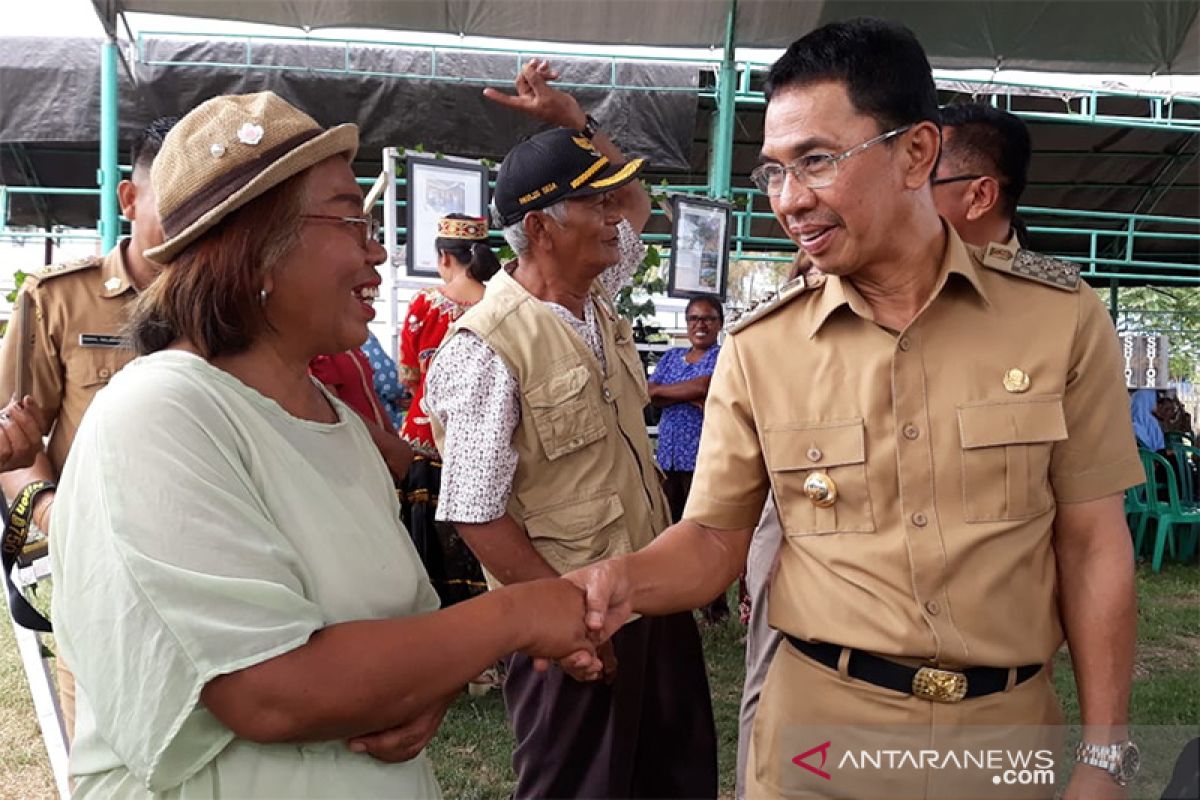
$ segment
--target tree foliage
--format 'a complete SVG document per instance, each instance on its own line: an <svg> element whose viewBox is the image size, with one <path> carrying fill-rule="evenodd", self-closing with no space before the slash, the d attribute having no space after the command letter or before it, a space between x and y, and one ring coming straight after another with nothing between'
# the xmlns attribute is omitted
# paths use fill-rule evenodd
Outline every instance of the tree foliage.
<svg viewBox="0 0 1200 800"><path fill-rule="evenodd" d="M1200 381L1200 287L1147 287L1119 289L1117 328L1122 333L1149 333L1165 335L1168 339L1170 377L1174 380Z"/></svg>

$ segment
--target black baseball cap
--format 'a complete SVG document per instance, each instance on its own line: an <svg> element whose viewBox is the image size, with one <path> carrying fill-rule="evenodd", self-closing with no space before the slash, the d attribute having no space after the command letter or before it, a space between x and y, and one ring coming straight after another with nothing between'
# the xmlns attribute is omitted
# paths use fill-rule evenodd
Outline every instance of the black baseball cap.
<svg viewBox="0 0 1200 800"><path fill-rule="evenodd" d="M516 145L503 160L497 178L494 202L502 226L518 223L527 212L542 209L566 198L587 196L614 190L632 180L644 165L644 159L633 159L621 165L612 165L581 132L564 128L556 128L539 133Z"/></svg>

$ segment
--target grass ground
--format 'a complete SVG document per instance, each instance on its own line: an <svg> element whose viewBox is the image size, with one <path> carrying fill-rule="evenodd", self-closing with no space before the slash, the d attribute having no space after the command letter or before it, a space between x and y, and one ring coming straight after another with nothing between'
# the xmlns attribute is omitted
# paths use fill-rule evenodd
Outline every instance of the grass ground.
<svg viewBox="0 0 1200 800"><path fill-rule="evenodd" d="M1157 576L1144 567L1138 569L1139 617L1138 648L1133 689L1132 720L1136 725L1200 725L1200 573L1195 566L1169 565ZM464 697L452 708L430 750L447 798L470 800L507 797L513 783L509 760L512 743L498 691L479 698ZM53 784L9 625L0 625L0 754L0 798L52 798ZM738 706L742 681L742 628L733 622L703 632L718 733L722 797L732 797ZM1055 679L1070 719L1079 716L1069 658L1063 653L1057 657Z"/></svg>

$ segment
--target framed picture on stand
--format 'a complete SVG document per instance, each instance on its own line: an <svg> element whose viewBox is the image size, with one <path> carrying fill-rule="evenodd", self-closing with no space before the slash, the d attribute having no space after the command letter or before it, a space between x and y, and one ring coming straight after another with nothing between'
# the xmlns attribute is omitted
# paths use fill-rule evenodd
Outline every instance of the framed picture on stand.
<svg viewBox="0 0 1200 800"><path fill-rule="evenodd" d="M672 199L673 213L670 262L668 271L667 292L670 297L685 298L701 294L711 294L725 300L728 268L729 232L732 208L728 203L707 198L676 194Z"/></svg>
<svg viewBox="0 0 1200 800"><path fill-rule="evenodd" d="M439 219L449 213L461 213L477 217L487 217L488 168L480 163L409 154L406 159L406 175L408 191L407 216L406 273L411 276L438 277L435 241L437 237L437 224Z"/></svg>

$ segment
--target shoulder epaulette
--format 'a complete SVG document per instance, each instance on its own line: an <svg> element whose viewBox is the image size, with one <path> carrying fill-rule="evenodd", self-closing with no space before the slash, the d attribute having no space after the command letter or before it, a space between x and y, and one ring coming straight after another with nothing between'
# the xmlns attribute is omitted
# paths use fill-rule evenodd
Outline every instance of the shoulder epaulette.
<svg viewBox="0 0 1200 800"><path fill-rule="evenodd" d="M794 278L750 307L730 323L726 329L728 334L735 334L771 314L808 290L822 286L826 280L824 275L812 273Z"/></svg>
<svg viewBox="0 0 1200 800"><path fill-rule="evenodd" d="M1080 281L1080 269L1078 265L1043 255L1029 250L1010 247L1002 243L992 242L981 253L981 263L986 267L1067 291L1077 291Z"/></svg>
<svg viewBox="0 0 1200 800"><path fill-rule="evenodd" d="M93 256L68 261L44 267L31 273L29 277L34 278L41 283L66 275L102 266L103 262L101 258Z"/></svg>

